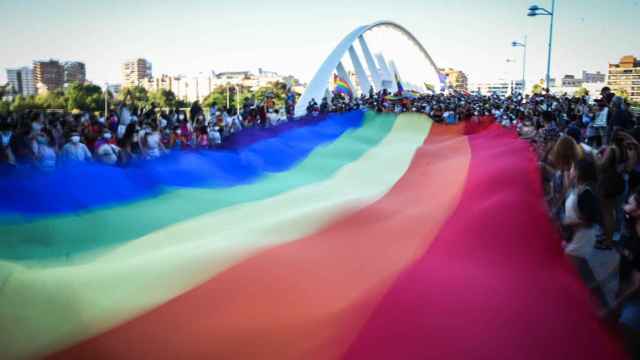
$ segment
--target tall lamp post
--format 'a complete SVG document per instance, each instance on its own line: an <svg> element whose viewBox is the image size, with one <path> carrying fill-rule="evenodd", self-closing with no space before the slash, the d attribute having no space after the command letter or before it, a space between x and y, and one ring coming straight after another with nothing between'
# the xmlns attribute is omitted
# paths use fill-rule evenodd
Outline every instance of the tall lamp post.
<svg viewBox="0 0 640 360"><path fill-rule="evenodd" d="M549 32L548 55L547 63L546 80L546 84L547 92L550 92L550 77L551 55L552 51L553 31L554 20L555 10L555 0L552 0L551 10L550 11L544 8L534 5L530 6L528 10L528 16L533 17L541 15L550 16L550 28Z"/></svg>
<svg viewBox="0 0 640 360"><path fill-rule="evenodd" d="M522 93L523 97L526 90L526 85L525 81L526 77L526 61L527 41L527 37L525 34L524 41L523 43L522 43L515 41L512 42L512 47L522 47L523 49L523 60L522 79Z"/></svg>
<svg viewBox="0 0 640 360"><path fill-rule="evenodd" d="M236 115L239 115L240 113L240 88L236 83L235 87L236 97L236 108L237 112Z"/></svg>
<svg viewBox="0 0 640 360"><path fill-rule="evenodd" d="M104 116L106 120L108 116L108 100L109 86L108 82L106 83L105 84L105 99L104 103L105 105Z"/></svg>
<svg viewBox="0 0 640 360"><path fill-rule="evenodd" d="M515 92L515 83L512 76L511 77L507 71L507 75L510 79L509 82L510 94L513 96ZM515 64L517 62L515 59L511 59L507 58L506 61L506 63L511 63Z"/></svg>

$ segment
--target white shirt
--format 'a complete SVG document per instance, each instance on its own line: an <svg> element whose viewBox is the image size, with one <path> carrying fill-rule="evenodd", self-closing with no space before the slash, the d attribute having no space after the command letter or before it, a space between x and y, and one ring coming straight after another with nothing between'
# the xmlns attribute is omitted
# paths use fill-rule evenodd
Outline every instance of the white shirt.
<svg viewBox="0 0 640 360"><path fill-rule="evenodd" d="M222 141L220 133L217 131L212 129L208 131L209 138L211 143L216 144L220 144Z"/></svg>
<svg viewBox="0 0 640 360"><path fill-rule="evenodd" d="M242 130L242 124L241 119L242 119L240 115L237 115L232 118L232 126L233 132L237 132L236 131Z"/></svg>
<svg viewBox="0 0 640 360"><path fill-rule="evenodd" d="M223 119L224 127L226 128L230 128L232 124L232 117L230 116L225 112L223 112Z"/></svg>
<svg viewBox="0 0 640 360"><path fill-rule="evenodd" d="M267 116L267 118L269 125L273 126L278 124L278 118L277 114L273 113L268 113Z"/></svg>
<svg viewBox="0 0 640 360"><path fill-rule="evenodd" d="M51 170L55 169L56 163L56 155L54 150L50 146L36 143L33 147L34 153L37 158L37 164L40 169L45 170Z"/></svg>
<svg viewBox="0 0 640 360"><path fill-rule="evenodd" d="M102 162L108 164L113 165L117 163L118 158L117 156L120 150L118 146L111 144L105 143L99 147L97 151L97 155Z"/></svg>
<svg viewBox="0 0 640 360"><path fill-rule="evenodd" d="M128 108L129 107L124 106L123 108L122 106L120 117L120 123L125 125L125 126L129 124L131 120L131 114Z"/></svg>
<svg viewBox="0 0 640 360"><path fill-rule="evenodd" d="M608 108L605 107L604 109L597 114L595 120L592 124L596 127L605 127L607 126Z"/></svg>
<svg viewBox="0 0 640 360"><path fill-rule="evenodd" d="M161 155L160 148L160 139L161 141L160 134L157 132L153 132L147 136L148 157L152 158L156 158L160 156Z"/></svg>
<svg viewBox="0 0 640 360"><path fill-rule="evenodd" d="M575 229L571 242L566 246L565 251L566 254L587 259L593 251L596 240L596 236L597 226L593 225L589 227L579 227ZM578 193L577 189L570 190L570 192L565 202L565 221L574 221L579 220L578 205Z"/></svg>
<svg viewBox="0 0 640 360"><path fill-rule="evenodd" d="M121 124L120 124L117 129L117 131L116 135L118 139L121 139L124 135L125 134L127 125Z"/></svg>
<svg viewBox="0 0 640 360"><path fill-rule="evenodd" d="M69 142L63 146L61 156L64 160L77 161L81 162L91 160L92 156L85 144L81 143L77 143Z"/></svg>

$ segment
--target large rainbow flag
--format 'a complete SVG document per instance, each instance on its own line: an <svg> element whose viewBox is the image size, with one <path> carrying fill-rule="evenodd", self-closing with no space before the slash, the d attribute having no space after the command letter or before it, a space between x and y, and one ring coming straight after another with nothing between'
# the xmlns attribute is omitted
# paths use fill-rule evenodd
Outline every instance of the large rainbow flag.
<svg viewBox="0 0 640 360"><path fill-rule="evenodd" d="M490 124L490 119L450 126L435 124L423 115L355 112L294 121L269 129L250 129L230 138L221 151L183 152L125 169L100 166L64 167L50 174L15 173L0 177L0 359L111 359L624 359L619 342L597 317L587 289L562 254L559 237L546 214L536 161L531 149L512 132Z"/></svg>

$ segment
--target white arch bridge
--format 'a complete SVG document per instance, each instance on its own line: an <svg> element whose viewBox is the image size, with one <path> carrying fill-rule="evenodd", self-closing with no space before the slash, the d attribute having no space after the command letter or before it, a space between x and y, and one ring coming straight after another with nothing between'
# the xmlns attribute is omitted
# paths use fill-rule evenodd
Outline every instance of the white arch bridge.
<svg viewBox="0 0 640 360"><path fill-rule="evenodd" d="M439 81L443 80L434 61L421 43L405 28L400 24L390 21L378 21L357 28L350 33L339 43L322 64L306 88L298 102L295 111L296 117L305 114L308 103L313 99L319 102L326 94L332 74L336 72L338 76L348 82L352 89L356 90L352 83L342 62L342 58L348 53L359 85L359 90L366 94L372 89L376 91L387 89L393 91L397 90L395 79L398 75L398 71L393 60L388 63L382 53L377 53L374 57L364 36L368 32L379 27L389 27L405 35L424 57L438 76ZM367 74L355 48L356 41L358 42L369 72ZM427 66L426 71L430 71Z"/></svg>

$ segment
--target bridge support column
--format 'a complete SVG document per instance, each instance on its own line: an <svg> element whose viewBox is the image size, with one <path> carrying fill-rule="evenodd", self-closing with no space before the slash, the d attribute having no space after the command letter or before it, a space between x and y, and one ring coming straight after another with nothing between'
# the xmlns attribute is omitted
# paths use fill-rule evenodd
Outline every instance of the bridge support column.
<svg viewBox="0 0 640 360"><path fill-rule="evenodd" d="M366 95L368 95L370 90L372 86L370 82L363 66L359 59L355 49L353 46L350 46L348 50L350 57L352 63L357 76L360 87L361 92Z"/></svg>
<svg viewBox="0 0 640 360"><path fill-rule="evenodd" d="M382 81L380 75L379 70L377 66L370 50L363 35L359 35L358 39L361 47L368 67L373 81L374 86L376 91L382 90Z"/></svg>
<svg viewBox="0 0 640 360"><path fill-rule="evenodd" d="M407 88L404 83L402 83L402 81L401 77L399 73L396 65L394 61L392 60L390 60L388 66L389 64L389 70L391 71L394 81L395 81L396 77L398 81L401 82L403 86L403 88L407 89ZM397 88L397 83L396 86Z"/></svg>
<svg viewBox="0 0 640 360"><path fill-rule="evenodd" d="M383 82L383 87L392 92L397 92L397 86L384 57L382 53L377 53L376 58L381 71Z"/></svg>

